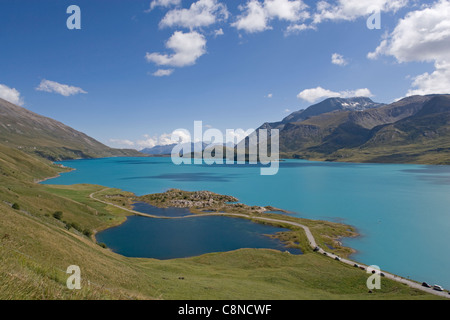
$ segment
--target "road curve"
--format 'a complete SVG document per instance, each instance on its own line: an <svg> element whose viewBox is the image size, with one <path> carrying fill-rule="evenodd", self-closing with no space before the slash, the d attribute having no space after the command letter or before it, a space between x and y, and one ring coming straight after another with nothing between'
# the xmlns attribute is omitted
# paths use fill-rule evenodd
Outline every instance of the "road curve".
<svg viewBox="0 0 450 320"><path fill-rule="evenodd" d="M92 193L89 197L94 200L101 203L119 208L139 216L147 217L155 219L182 219L195 218L209 216L220 216L237 217L241 218L286 224L301 228L304 230L311 247L316 250L318 249L317 253L325 255L330 258L336 260L337 257L340 262L353 266L357 265L367 271L368 266L363 265L351 260L338 257L337 255L325 251L321 248L319 248L311 231L307 226L295 222L270 218L249 216L244 214L226 213L211 213L191 215L180 217L161 217L143 213L126 208L95 198L94 195L105 190L110 189L108 188ZM450 295L446 292L440 292L433 289L424 287L418 283L386 272L382 272L384 277L406 285L412 288L449 299L450 299Z"/></svg>

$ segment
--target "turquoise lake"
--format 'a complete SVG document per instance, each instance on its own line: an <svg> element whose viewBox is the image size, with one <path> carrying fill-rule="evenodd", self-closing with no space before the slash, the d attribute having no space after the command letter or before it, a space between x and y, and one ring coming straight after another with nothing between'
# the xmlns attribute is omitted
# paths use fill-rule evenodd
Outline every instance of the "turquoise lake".
<svg viewBox="0 0 450 320"><path fill-rule="evenodd" d="M274 176L260 176L260 167L248 165L218 166L198 165L173 165L170 158L109 158L103 159L65 161L61 163L76 170L44 183L70 185L70 184L87 183L123 189L140 195L163 192L173 187L189 191L206 190L237 197L240 201L249 205L270 205L290 211L297 217L341 222L355 226L361 236L354 239L343 239L343 244L358 250L351 258L365 264L380 266L383 270L419 281L424 281L450 288L450 166L330 163L289 160L281 163L279 173Z"/></svg>

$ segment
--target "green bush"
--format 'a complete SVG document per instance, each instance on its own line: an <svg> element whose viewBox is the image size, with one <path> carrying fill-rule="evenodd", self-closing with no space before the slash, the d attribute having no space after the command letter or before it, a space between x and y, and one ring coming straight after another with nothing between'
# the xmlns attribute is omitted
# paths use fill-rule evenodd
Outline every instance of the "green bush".
<svg viewBox="0 0 450 320"><path fill-rule="evenodd" d="M16 210L20 210L20 205L18 203L14 203L12 206L13 209Z"/></svg>
<svg viewBox="0 0 450 320"><path fill-rule="evenodd" d="M63 212L59 211L58 211L54 213L53 212L53 217L58 220L61 220L63 215Z"/></svg>
<svg viewBox="0 0 450 320"><path fill-rule="evenodd" d="M92 235L92 231L88 229L83 230L83 233L85 236L90 238Z"/></svg>
<svg viewBox="0 0 450 320"><path fill-rule="evenodd" d="M80 232L83 232L83 230L77 223L73 222L74 223L69 223L68 225L70 230L71 227L72 228Z"/></svg>

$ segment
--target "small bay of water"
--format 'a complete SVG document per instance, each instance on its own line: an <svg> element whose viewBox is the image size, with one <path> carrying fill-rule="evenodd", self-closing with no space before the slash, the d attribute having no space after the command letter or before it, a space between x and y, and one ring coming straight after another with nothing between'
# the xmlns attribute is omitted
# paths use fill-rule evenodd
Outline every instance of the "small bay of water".
<svg viewBox="0 0 450 320"><path fill-rule="evenodd" d="M97 240L106 244L115 252L128 257L141 258L153 258L161 260L191 257L214 252L225 252L245 248L261 249L260 248L288 251L293 254L302 254L299 249L286 248L281 241L266 236L287 230L285 229L262 225L243 219L217 216L180 219L155 219L137 216L128 217L126 222L120 226L103 231L96 235Z"/></svg>
<svg viewBox="0 0 450 320"><path fill-rule="evenodd" d="M166 217L170 218L177 217L182 217L191 216L192 214L189 209L183 208L159 208L143 202L136 202L138 203L134 203L133 208L135 211L160 217Z"/></svg>

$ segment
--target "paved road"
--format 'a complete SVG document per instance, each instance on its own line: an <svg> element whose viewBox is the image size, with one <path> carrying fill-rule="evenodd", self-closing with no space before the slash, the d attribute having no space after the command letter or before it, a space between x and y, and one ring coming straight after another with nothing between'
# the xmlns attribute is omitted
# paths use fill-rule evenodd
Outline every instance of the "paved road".
<svg viewBox="0 0 450 320"><path fill-rule="evenodd" d="M229 216L264 221L286 224L302 228L304 230L311 247L314 249L318 248L316 241L309 227L295 222L263 217L256 217L243 214L223 213L210 213L198 215L192 215L181 217L161 217L143 213L129 209L104 201L98 199L93 196L95 194L108 189L105 189L100 191L90 194L90 198L96 201L113 206L137 215L157 219L180 219L195 218L207 216ZM450 299L450 295L446 292L441 292L434 290L431 288L427 288L418 283L386 272L382 272L386 278L402 283L412 288L417 289L432 294ZM334 260L338 258L340 262L353 266L357 265L365 270L369 267L347 259L341 258L334 254L325 251L320 247L317 253L325 255Z"/></svg>

